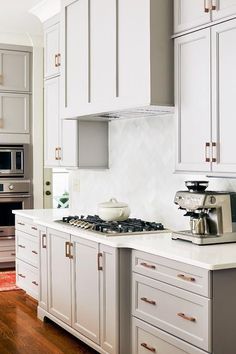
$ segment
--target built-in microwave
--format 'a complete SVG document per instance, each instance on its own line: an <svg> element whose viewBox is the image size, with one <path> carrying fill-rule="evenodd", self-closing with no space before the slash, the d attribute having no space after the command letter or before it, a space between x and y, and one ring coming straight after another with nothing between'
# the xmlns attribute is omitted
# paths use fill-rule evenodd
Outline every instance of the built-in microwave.
<svg viewBox="0 0 236 354"><path fill-rule="evenodd" d="M24 162L25 156L26 144L16 144L12 145L3 144L5 145L0 145L0 178L17 177L15 178L24 177Z"/></svg>

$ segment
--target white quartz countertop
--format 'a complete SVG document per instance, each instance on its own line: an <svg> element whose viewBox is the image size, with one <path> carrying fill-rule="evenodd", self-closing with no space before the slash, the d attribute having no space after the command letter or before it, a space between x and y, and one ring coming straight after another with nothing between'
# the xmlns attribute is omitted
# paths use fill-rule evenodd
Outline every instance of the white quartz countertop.
<svg viewBox="0 0 236 354"><path fill-rule="evenodd" d="M118 248L130 248L178 261L210 270L214 270L236 268L236 243L198 246L185 241L177 240L172 240L170 232L151 233L139 235L123 236L108 236L97 234L93 232L78 229L72 226L64 225L54 222L66 215L80 215L84 212L77 212L67 209L35 209L33 210L15 210L14 213L19 216L29 218L35 223L77 236Z"/></svg>

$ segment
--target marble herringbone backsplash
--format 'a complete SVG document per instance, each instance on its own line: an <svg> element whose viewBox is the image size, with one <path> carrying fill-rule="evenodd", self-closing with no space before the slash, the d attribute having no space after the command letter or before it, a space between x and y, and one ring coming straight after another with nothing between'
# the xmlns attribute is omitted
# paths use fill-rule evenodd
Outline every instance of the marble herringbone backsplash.
<svg viewBox="0 0 236 354"><path fill-rule="evenodd" d="M173 202L175 191L185 188L184 181L194 179L207 179L203 176L199 176L174 174L174 116L139 119L121 120L110 123L110 169L104 171L88 170L74 171L70 172L70 190L71 208L85 210L89 213L95 213L97 209L97 204L114 197L129 204L132 217L139 217L144 219L163 222L166 227L174 229L180 229L188 227L188 218L183 218L183 212L179 211L177 207ZM236 191L236 179L210 179L210 188L214 190L232 190Z"/></svg>

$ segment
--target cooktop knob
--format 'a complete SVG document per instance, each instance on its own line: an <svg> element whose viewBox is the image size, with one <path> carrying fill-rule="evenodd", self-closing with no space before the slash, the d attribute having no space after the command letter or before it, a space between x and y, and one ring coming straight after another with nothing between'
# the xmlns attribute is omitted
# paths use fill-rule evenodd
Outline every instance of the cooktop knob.
<svg viewBox="0 0 236 354"><path fill-rule="evenodd" d="M11 184L8 186L9 190L13 190L14 189L14 185L12 184Z"/></svg>

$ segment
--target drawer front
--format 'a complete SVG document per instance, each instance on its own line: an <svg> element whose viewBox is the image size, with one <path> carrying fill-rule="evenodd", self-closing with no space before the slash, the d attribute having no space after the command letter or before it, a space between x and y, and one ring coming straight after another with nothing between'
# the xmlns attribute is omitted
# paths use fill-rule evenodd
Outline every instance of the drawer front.
<svg viewBox="0 0 236 354"><path fill-rule="evenodd" d="M208 351L211 351L211 322L211 300L200 296L149 278L133 273L133 294L132 309L133 315L190 343Z"/></svg>
<svg viewBox="0 0 236 354"><path fill-rule="evenodd" d="M1 248L0 251L0 263L11 262L15 262L15 250L13 249Z"/></svg>
<svg viewBox="0 0 236 354"><path fill-rule="evenodd" d="M32 237L29 235L20 231L16 231L16 257L36 267L38 267L39 259L39 246L38 241L36 238Z"/></svg>
<svg viewBox="0 0 236 354"><path fill-rule="evenodd" d="M208 297L211 297L211 272L205 269L193 266L154 255L138 251L132 251L132 267L133 271L150 277L178 287L191 292Z"/></svg>
<svg viewBox="0 0 236 354"><path fill-rule="evenodd" d="M32 223L30 219L17 216L16 215L16 220L15 224L16 230L22 231L29 234L29 235L37 237L39 236L39 227L33 223Z"/></svg>
<svg viewBox="0 0 236 354"><path fill-rule="evenodd" d="M38 270L32 266L22 261L17 259L16 262L16 282L17 286L24 290L31 296L35 299L38 300L39 285L39 281Z"/></svg>
<svg viewBox="0 0 236 354"><path fill-rule="evenodd" d="M150 353L163 354L206 354L205 352L181 340L162 331L135 318L133 318L132 323L132 354L146 354Z"/></svg>

